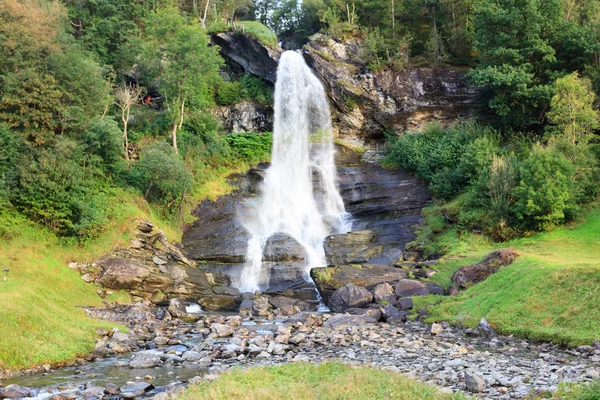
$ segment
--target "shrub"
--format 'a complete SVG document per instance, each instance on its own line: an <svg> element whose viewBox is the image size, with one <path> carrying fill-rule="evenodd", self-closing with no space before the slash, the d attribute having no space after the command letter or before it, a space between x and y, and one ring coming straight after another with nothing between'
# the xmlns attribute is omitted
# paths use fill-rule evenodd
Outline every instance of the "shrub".
<svg viewBox="0 0 600 400"><path fill-rule="evenodd" d="M248 100L255 101L262 105L273 105L273 99L274 89L262 79L249 74L245 74L240 79L240 88L242 97Z"/></svg>
<svg viewBox="0 0 600 400"><path fill-rule="evenodd" d="M242 98L241 93L241 87L239 82L222 81L218 86L216 100L219 105L226 106L236 104L240 102Z"/></svg>
<svg viewBox="0 0 600 400"><path fill-rule="evenodd" d="M575 171L572 164L560 153L551 148L547 148L537 144L528 158L520 165L520 173L521 179L520 183L513 192L516 199L515 210L520 226L525 229L544 230L561 223L572 217L577 208L570 191L572 178Z"/></svg>
<svg viewBox="0 0 600 400"><path fill-rule="evenodd" d="M234 151L246 160L252 162L264 161L269 159L271 152L273 138L271 133L264 133L260 134L252 133L235 133L227 136L227 141L232 150Z"/></svg>
<svg viewBox="0 0 600 400"><path fill-rule="evenodd" d="M145 194L145 198L171 207L176 201L180 200L186 191L190 188L193 183L192 175L183 162L177 156L173 148L165 142L156 142L149 145L142 150L141 158L135 167L132 175L137 185Z"/></svg>

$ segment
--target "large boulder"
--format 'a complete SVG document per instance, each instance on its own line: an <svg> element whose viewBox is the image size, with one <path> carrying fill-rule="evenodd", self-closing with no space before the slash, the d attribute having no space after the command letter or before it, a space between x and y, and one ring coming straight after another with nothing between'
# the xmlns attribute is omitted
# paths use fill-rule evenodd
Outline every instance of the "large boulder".
<svg viewBox="0 0 600 400"><path fill-rule="evenodd" d="M152 368L160 364L161 360L160 353L150 350L148 351L143 351L135 353L132 357L129 362L129 368L140 369Z"/></svg>
<svg viewBox="0 0 600 400"><path fill-rule="evenodd" d="M26 398L30 397L31 393L29 389L15 384L12 384L0 389L0 399L13 399Z"/></svg>
<svg viewBox="0 0 600 400"><path fill-rule="evenodd" d="M395 291L396 296L401 297L421 296L429 294L429 291L426 285L418 281L409 279L403 279L396 284Z"/></svg>
<svg viewBox="0 0 600 400"><path fill-rule="evenodd" d="M361 308L365 307L372 302L373 296L369 291L361 287L356 286L352 284L348 284L334 292L329 299L328 305L331 311L336 312L343 312L350 308Z"/></svg>
<svg viewBox="0 0 600 400"><path fill-rule="evenodd" d="M151 273L151 269L146 266L139 261L134 259L129 259L118 257L107 257L96 261L102 270L102 272L95 282L97 285L116 290L125 289L137 289Z"/></svg>
<svg viewBox="0 0 600 400"><path fill-rule="evenodd" d="M355 315L339 314L331 316L327 321L326 320L323 324L324 327L331 328L335 329L336 328L356 326L368 324L372 324L377 323L377 319L368 316L362 315Z"/></svg>
<svg viewBox="0 0 600 400"><path fill-rule="evenodd" d="M492 252L486 256L482 262L473 265L462 267L455 272L451 279L455 286L462 288L467 288L475 284L484 280L503 266L511 265L520 254L513 248L504 248Z"/></svg>
<svg viewBox="0 0 600 400"><path fill-rule="evenodd" d="M359 231L354 231L343 234L332 235L325 238L324 246L327 264L333 266L366 262L373 257L379 255L382 251L382 245L372 244L378 235L370 230L361 230Z"/></svg>
<svg viewBox="0 0 600 400"><path fill-rule="evenodd" d="M373 291L374 299L376 303L383 303L381 302L394 303L396 299L393 287L389 283L385 282L376 286Z"/></svg>

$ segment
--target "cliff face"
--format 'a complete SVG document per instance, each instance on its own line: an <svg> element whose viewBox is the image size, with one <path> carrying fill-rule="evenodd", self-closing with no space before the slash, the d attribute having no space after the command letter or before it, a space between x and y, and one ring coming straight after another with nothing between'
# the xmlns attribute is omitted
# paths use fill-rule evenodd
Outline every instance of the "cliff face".
<svg viewBox="0 0 600 400"><path fill-rule="evenodd" d="M303 53L308 63L325 86L332 104L334 124L341 139L354 139L367 140L381 138L386 130L401 132L405 130L416 130L429 121L436 120L446 124L461 117L466 118L471 116L471 106L477 101L477 91L468 86L462 71L439 67L408 67L399 71L388 69L372 73L367 71L365 62L361 60L360 51L362 41L356 38L340 43L322 34L317 34L312 37L310 42L303 48Z"/></svg>

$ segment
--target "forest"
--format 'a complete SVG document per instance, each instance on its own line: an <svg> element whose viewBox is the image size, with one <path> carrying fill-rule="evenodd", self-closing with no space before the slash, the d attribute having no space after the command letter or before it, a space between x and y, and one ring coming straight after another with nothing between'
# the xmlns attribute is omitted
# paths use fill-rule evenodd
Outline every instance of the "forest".
<svg viewBox="0 0 600 400"><path fill-rule="evenodd" d="M339 40L359 36L363 41L362 54L369 70L400 69L412 66L438 65L467 70L469 82L482 93L476 122L462 122L451 128L432 125L419 135L390 132L388 164L405 166L429 183L435 198L450 205L443 209L449 220L466 227L482 229L501 240L535 230L544 230L573 218L580 206L595 199L599 191L598 98L600 91L600 0L580 0L304 0L207 0L203 1L135 0L2 0L0 8L0 237L10 237L14 228L11 219L18 213L60 235L80 241L95 237L113 217L111 204L122 192L136 192L169 219L182 220L186 204L194 204L199 186L217 172L269 159L270 134L228 134L220 125L211 109L247 99L271 105L274 87L256 76L230 71L208 37L213 32L241 29L266 44L298 49L319 31Z"/></svg>

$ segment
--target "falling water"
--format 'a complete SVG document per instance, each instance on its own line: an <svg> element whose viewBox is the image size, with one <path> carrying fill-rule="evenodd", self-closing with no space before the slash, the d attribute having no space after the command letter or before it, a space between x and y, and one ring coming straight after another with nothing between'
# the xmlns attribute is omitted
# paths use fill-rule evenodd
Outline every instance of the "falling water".
<svg viewBox="0 0 600 400"><path fill-rule="evenodd" d="M251 235L248 245L245 268L242 273L239 288L244 292L259 290L262 263L263 251L268 238L280 231L291 236L304 247L307 257L302 276L307 279L312 268L326 265L323 244L325 237L333 233L347 232L350 228L342 199L336 188L336 175L330 113L323 87L307 66L300 54L292 51L285 51L280 58L275 89L275 111L271 167L266 171L261 197L253 205L247 205L241 219Z"/></svg>

